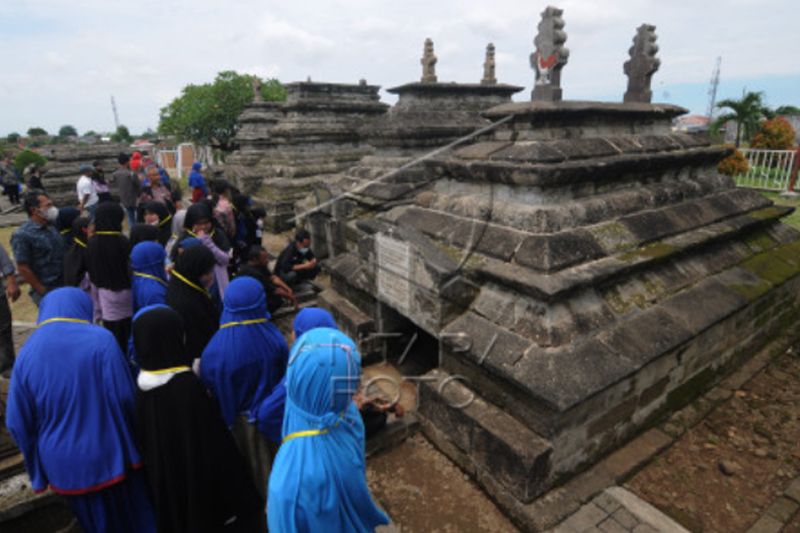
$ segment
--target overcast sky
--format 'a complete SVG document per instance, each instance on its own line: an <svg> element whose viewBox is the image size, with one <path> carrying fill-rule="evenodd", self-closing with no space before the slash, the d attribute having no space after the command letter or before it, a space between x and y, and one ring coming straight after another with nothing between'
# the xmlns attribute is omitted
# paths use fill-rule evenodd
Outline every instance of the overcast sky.
<svg viewBox="0 0 800 533"><path fill-rule="evenodd" d="M497 79L526 87L515 99L528 99L534 76L528 62L541 10L548 4L529 0L307 0L303 1L239 0L0 0L0 135L38 125L52 132L69 123L81 130L113 130L110 96L115 95L121 121L135 133L158 125L158 110L176 96L185 84L209 82L218 71L231 69L289 81L312 80L357 83L360 77L386 88L419 79L423 39L434 39L439 81L476 82L481 78L484 49L489 41L497 46ZM800 104L800 63L795 56L800 44L796 0L736 0L714 1L617 0L610 2L563 0L554 5L563 8L571 59L561 74L565 99L618 100L626 89L622 66L636 28L644 22L656 25L662 66L653 79L654 100L678 103L697 113L705 113L708 85L716 57L723 56L720 97L740 96L743 88L765 91L769 105Z"/></svg>

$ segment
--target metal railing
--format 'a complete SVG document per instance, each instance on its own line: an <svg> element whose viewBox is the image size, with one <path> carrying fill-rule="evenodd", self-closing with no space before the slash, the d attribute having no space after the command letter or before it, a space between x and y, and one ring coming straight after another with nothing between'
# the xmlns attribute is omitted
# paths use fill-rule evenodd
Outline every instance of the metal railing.
<svg viewBox="0 0 800 533"><path fill-rule="evenodd" d="M751 149L740 149L749 164L747 173L736 176L735 180L738 186L755 188L767 190L784 191L788 189L795 162L796 150L773 150Z"/></svg>

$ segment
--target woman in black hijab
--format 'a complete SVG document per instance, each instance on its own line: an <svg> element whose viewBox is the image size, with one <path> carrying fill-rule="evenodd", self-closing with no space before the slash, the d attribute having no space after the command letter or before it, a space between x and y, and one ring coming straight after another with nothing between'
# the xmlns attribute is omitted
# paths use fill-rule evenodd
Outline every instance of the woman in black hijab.
<svg viewBox="0 0 800 533"><path fill-rule="evenodd" d="M158 241L162 246L166 245L172 235L172 215L167 206L163 203L155 201L151 201L144 205L144 222L158 229Z"/></svg>
<svg viewBox="0 0 800 533"><path fill-rule="evenodd" d="M192 359L199 359L207 343L218 329L219 311L215 306L207 289L213 282L214 256L206 247L197 245L189 248L180 253L171 274L166 297L167 304L175 310L183 318L186 332L186 350Z"/></svg>
<svg viewBox="0 0 800 533"><path fill-rule="evenodd" d="M130 247L128 239L122 234L122 224L125 214L121 206L113 202L98 203L94 218L95 224L94 234L88 241L87 255L89 278L92 285L92 294L95 305L95 315L99 314L104 326L114 334L122 350L126 351L130 330L130 324L132 313L131 277L129 265Z"/></svg>
<svg viewBox="0 0 800 533"><path fill-rule="evenodd" d="M156 512L158 530L176 532L257 532L260 507L258 496L230 432L223 422L217 405L191 370L192 358L184 343L184 322L174 310L161 306L155 306L137 317L133 326L133 342L141 369L137 379L138 387L136 411L137 433Z"/></svg>
<svg viewBox="0 0 800 533"><path fill-rule="evenodd" d="M152 241L157 242L159 237L158 229L154 226L144 223L137 223L132 226L130 233L130 245L131 249L137 244L144 241Z"/></svg>
<svg viewBox="0 0 800 533"><path fill-rule="evenodd" d="M57 229L64 239L65 247L69 247L73 243L72 239L74 236L73 227L73 223L80 215L80 211L74 207L68 206L66 207L59 208L56 223Z"/></svg>
<svg viewBox="0 0 800 533"><path fill-rule="evenodd" d="M64 258L64 285L78 287L88 290L89 286L86 280L86 274L88 270L88 252L87 248L88 232L90 221L89 217L76 217L72 223L71 240L65 251Z"/></svg>

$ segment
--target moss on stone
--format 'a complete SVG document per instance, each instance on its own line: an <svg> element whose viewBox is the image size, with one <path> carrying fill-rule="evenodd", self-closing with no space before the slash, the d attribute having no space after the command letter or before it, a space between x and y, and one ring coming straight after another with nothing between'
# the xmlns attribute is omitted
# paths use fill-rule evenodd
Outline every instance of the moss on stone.
<svg viewBox="0 0 800 533"><path fill-rule="evenodd" d="M751 234L744 238L744 242L755 252L762 252L770 249L775 246L775 242L764 229Z"/></svg>
<svg viewBox="0 0 800 533"><path fill-rule="evenodd" d="M621 261L630 262L641 259L656 259L669 256L675 253L679 249L674 246L668 244L662 241L659 241L617 256Z"/></svg>
<svg viewBox="0 0 800 533"><path fill-rule="evenodd" d="M740 266L762 279L767 281L775 285L781 284L788 279L800 273L800 269L796 266L791 265L781 259L777 253L764 253L754 256L742 262Z"/></svg>
<svg viewBox="0 0 800 533"><path fill-rule="evenodd" d="M616 222L607 223L587 229L595 239L607 253L618 253L624 251L629 250L635 246L635 240L633 235L623 224Z"/></svg>
<svg viewBox="0 0 800 533"><path fill-rule="evenodd" d="M792 212L794 208L789 208L785 206L771 206L766 208L757 210L749 213L749 216L757 220L761 220L776 219L784 216Z"/></svg>
<svg viewBox="0 0 800 533"><path fill-rule="evenodd" d="M743 297L750 303L763 295L771 289L773 285L763 280L759 280L756 284L730 284L726 286Z"/></svg>

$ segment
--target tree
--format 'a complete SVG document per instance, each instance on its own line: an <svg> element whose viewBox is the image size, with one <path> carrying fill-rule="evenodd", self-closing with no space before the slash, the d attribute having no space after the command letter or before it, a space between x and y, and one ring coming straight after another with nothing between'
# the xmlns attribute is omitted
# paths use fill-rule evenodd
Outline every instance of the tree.
<svg viewBox="0 0 800 533"><path fill-rule="evenodd" d="M116 133L112 134L110 138L112 142L129 144L133 139L127 127L123 125L117 126Z"/></svg>
<svg viewBox="0 0 800 533"><path fill-rule="evenodd" d="M27 131L27 135L31 137L45 136L49 133L44 129L40 127L32 127Z"/></svg>
<svg viewBox="0 0 800 533"><path fill-rule="evenodd" d="M200 145L209 145L226 151L233 149L232 140L236 133L238 119L245 107L253 98L253 76L239 74L234 71L223 71L218 74L212 83L186 86L177 98L160 110L159 132L166 135L173 135L180 141L190 141ZM264 101L275 101L284 100L286 96L285 90L278 80L270 79L261 83L261 93Z"/></svg>
<svg viewBox="0 0 800 533"><path fill-rule="evenodd" d="M64 125L59 129L58 136L64 138L69 137L73 137L78 136L78 132L77 132L76 128L70 125Z"/></svg>
<svg viewBox="0 0 800 533"><path fill-rule="evenodd" d="M738 149L742 140L749 141L758 129L759 124L763 117L767 116L769 112L763 101L763 93L759 92L747 92L740 100L730 99L726 99L719 102L715 107L722 108L730 108L732 112L721 115L716 119L713 129L717 129L726 122L733 121L736 123L736 136L735 145Z"/></svg>
<svg viewBox="0 0 800 533"><path fill-rule="evenodd" d="M93 130L90 130L84 133L85 138L86 137L97 137L98 135L98 133Z"/></svg>
<svg viewBox="0 0 800 533"><path fill-rule="evenodd" d="M6 142L11 144L15 144L19 141L20 137L20 134L15 132L11 132L13 133L8 134L6 138Z"/></svg>
<svg viewBox="0 0 800 533"><path fill-rule="evenodd" d="M779 107L775 109L775 114L780 115L800 115L800 107L789 105L779 106Z"/></svg>
<svg viewBox="0 0 800 533"><path fill-rule="evenodd" d="M33 163L37 164L37 166L43 166L48 160L38 153L27 149L18 153L14 160L14 166L21 175L27 166Z"/></svg>
<svg viewBox="0 0 800 533"><path fill-rule="evenodd" d="M753 138L751 144L753 148L777 150L785 150L792 149L795 145L796 134L794 129L788 121L782 117L778 117L764 121L759 130Z"/></svg>

